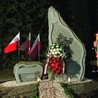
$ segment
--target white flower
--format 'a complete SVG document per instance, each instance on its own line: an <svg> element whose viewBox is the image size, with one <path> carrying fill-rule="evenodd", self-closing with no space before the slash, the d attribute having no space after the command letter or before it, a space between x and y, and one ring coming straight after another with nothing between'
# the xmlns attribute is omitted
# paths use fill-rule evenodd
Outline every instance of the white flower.
<svg viewBox="0 0 98 98"><path fill-rule="evenodd" d="M56 49L57 48L60 46L56 45Z"/></svg>
<svg viewBox="0 0 98 98"><path fill-rule="evenodd" d="M50 51L53 57L58 57L63 55L63 48L57 44L52 44L52 45L49 49L47 56L49 57L49 56Z"/></svg>

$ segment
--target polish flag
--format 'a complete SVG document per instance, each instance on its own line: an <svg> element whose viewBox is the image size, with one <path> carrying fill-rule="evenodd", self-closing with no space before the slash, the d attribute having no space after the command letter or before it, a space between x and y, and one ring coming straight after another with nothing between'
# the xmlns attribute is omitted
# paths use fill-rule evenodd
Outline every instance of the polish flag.
<svg viewBox="0 0 98 98"><path fill-rule="evenodd" d="M30 51L30 45L31 37L31 33L29 33L29 35L25 41L20 47L19 50L23 50L24 51L28 54Z"/></svg>
<svg viewBox="0 0 98 98"><path fill-rule="evenodd" d="M35 58L40 51L41 47L40 34L39 34L34 42L33 47L32 45L31 49L29 53L29 55L33 60Z"/></svg>
<svg viewBox="0 0 98 98"><path fill-rule="evenodd" d="M18 50L18 49L20 46L20 33L18 33L14 38L8 45L8 46L5 47L4 52L4 53L8 53L13 52L17 50Z"/></svg>

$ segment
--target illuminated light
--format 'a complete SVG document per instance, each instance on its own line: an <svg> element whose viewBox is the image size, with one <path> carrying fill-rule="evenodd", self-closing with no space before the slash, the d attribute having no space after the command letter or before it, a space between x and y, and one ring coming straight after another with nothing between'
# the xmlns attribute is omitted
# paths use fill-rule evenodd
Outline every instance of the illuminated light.
<svg viewBox="0 0 98 98"><path fill-rule="evenodd" d="M98 32L96 35L96 42L98 39Z"/></svg>

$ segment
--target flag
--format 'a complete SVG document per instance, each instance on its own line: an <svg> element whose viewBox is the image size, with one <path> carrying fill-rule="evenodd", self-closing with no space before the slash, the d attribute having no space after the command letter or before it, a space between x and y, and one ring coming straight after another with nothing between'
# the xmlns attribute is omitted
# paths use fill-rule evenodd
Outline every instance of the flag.
<svg viewBox="0 0 98 98"><path fill-rule="evenodd" d="M20 46L20 33L18 33L10 43L5 47L4 52L4 53L8 53L13 52L17 50L18 50L18 49Z"/></svg>
<svg viewBox="0 0 98 98"><path fill-rule="evenodd" d="M19 50L23 50L24 51L28 54L30 51L30 45L31 37L31 33L29 33L29 35L25 41L20 47Z"/></svg>
<svg viewBox="0 0 98 98"><path fill-rule="evenodd" d="M32 45L31 49L29 53L29 55L33 60L37 55L38 54L39 54L41 47L40 34L39 34L34 42L33 47Z"/></svg>

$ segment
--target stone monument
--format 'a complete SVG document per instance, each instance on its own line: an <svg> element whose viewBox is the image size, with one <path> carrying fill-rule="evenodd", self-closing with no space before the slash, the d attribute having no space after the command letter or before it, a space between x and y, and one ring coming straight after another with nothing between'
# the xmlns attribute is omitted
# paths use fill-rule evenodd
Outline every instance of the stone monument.
<svg viewBox="0 0 98 98"><path fill-rule="evenodd" d="M37 81L38 78L41 78L43 70L42 63L40 62L21 62L17 63L14 67L14 73L16 80L18 83L23 82Z"/></svg>
<svg viewBox="0 0 98 98"><path fill-rule="evenodd" d="M84 45L74 32L64 21L57 10L56 10L51 6L48 10L48 16L49 32L49 36L48 38L49 42L49 46L50 46L57 41L58 36L61 34L69 40L72 39L72 43L70 44L70 48L72 52L71 57L67 62L65 60L66 65L65 74L66 74L71 77L71 81L75 81L82 80L84 79L85 69L85 62L86 50Z"/></svg>

